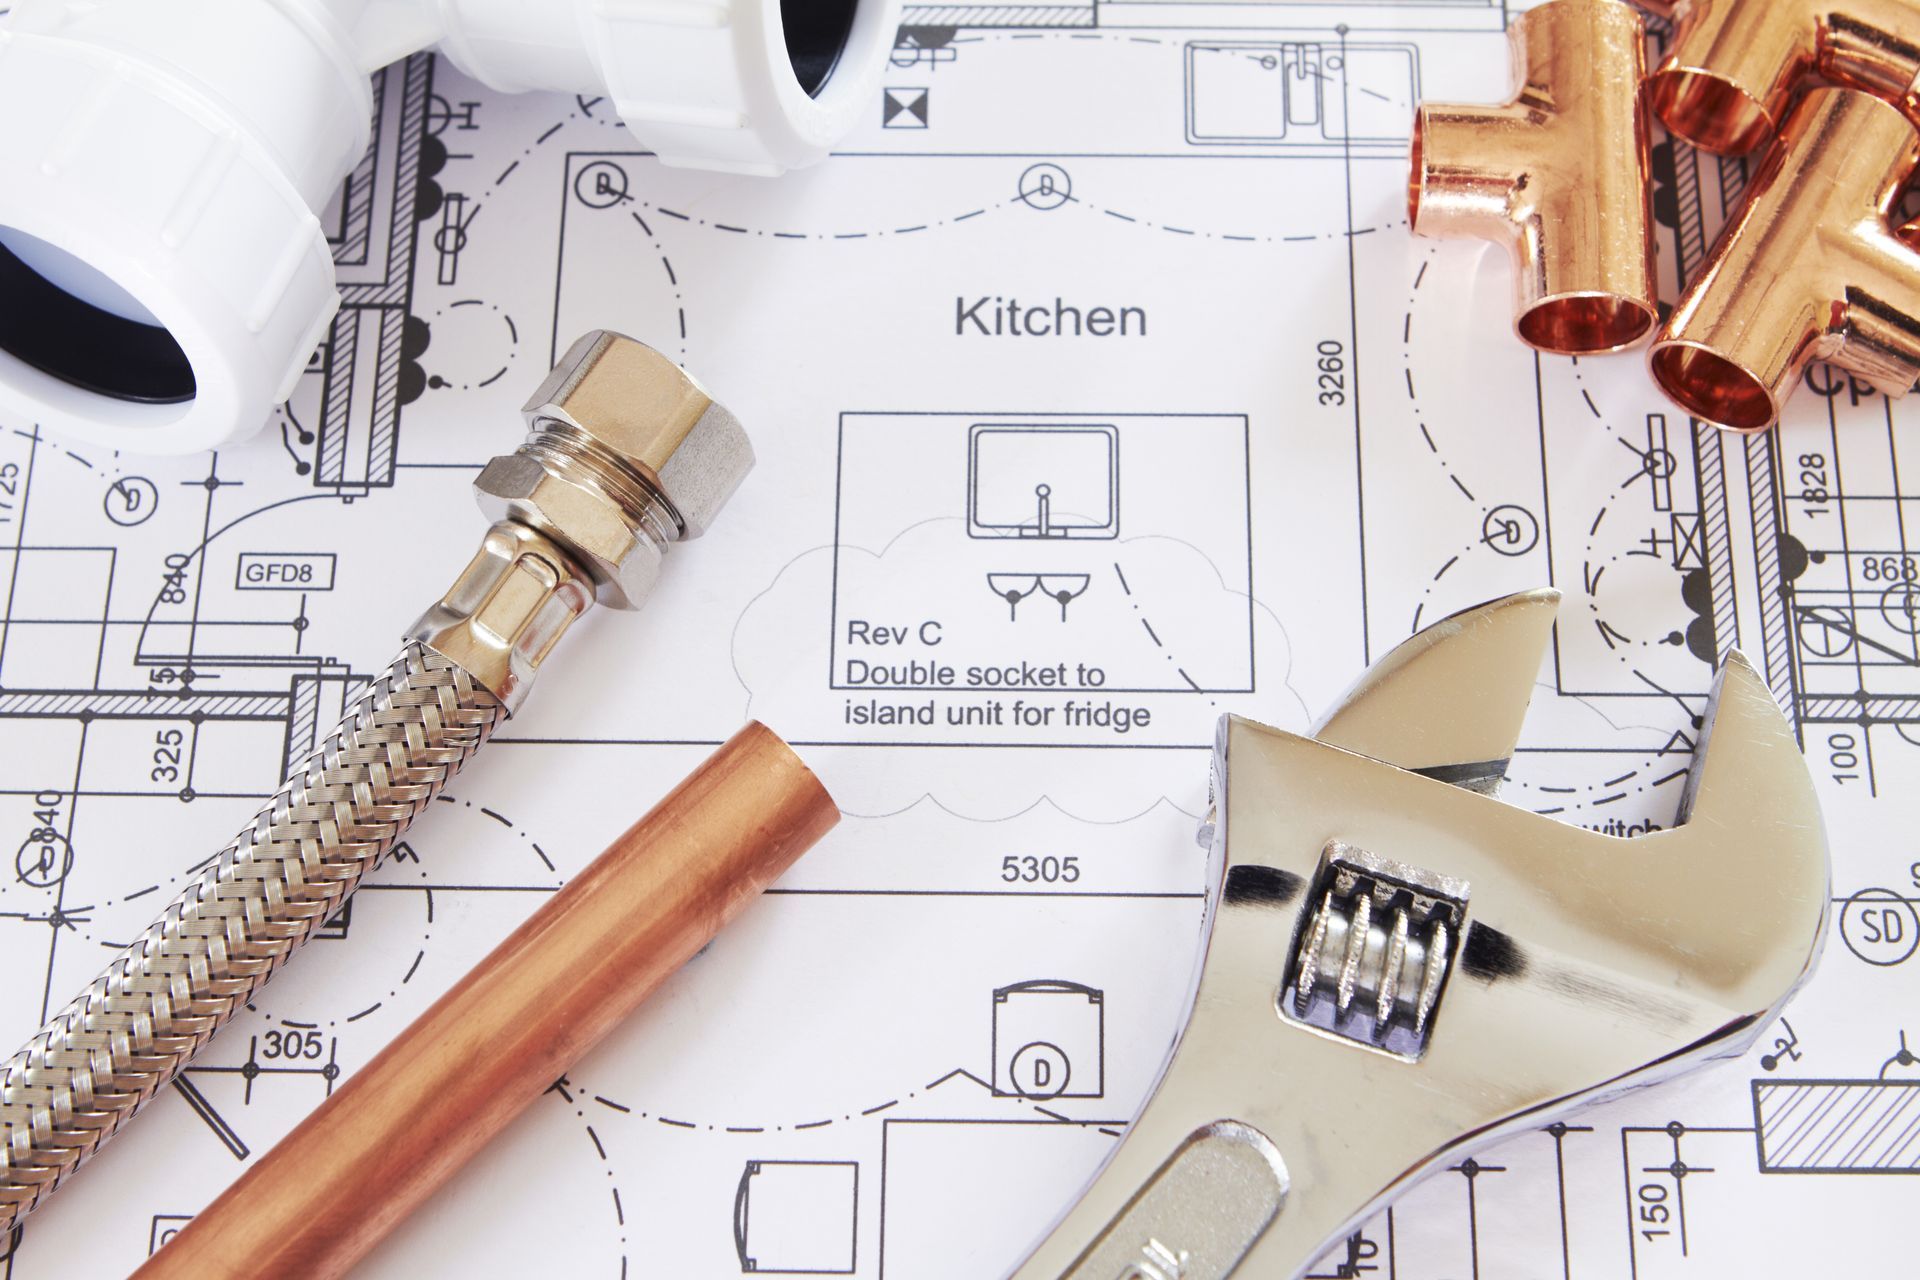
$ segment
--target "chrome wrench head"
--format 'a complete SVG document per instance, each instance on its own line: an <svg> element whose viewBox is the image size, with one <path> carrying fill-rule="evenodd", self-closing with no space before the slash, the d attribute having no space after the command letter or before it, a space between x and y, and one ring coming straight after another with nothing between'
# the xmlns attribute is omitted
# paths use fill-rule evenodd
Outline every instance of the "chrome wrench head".
<svg viewBox="0 0 1920 1280"><path fill-rule="evenodd" d="M1428 629L1382 660L1311 739L1227 716L1217 742L1209 924L1192 1015L1147 1106L1083 1197L1017 1272L1015 1280L1220 1280L1234 1274L1290 1278L1418 1179L1517 1129L1749 1047L1812 968L1829 900L1827 849L1811 778L1792 733L1759 675L1737 652L1721 668L1675 829L1633 839L1607 837L1505 805L1485 794L1512 749L1558 597L1532 592L1466 612Z"/></svg>
<svg viewBox="0 0 1920 1280"><path fill-rule="evenodd" d="M1510 763L1557 613L1561 593L1541 588L1512 596L1442 619L1409 638L1373 665L1321 720L1310 734L1315 740L1488 795L1495 793Z"/></svg>

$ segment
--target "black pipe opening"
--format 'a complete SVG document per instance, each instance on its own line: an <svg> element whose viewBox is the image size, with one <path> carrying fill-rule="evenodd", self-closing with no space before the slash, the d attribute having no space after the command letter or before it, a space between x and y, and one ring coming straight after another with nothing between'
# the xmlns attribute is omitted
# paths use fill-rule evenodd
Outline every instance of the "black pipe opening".
<svg viewBox="0 0 1920 1280"><path fill-rule="evenodd" d="M198 391L192 367L180 345L165 328L128 319L83 301L43 277L0 242L0 349L42 372L87 391L125 401L155 404L173 404L191 401Z"/></svg>
<svg viewBox="0 0 1920 1280"><path fill-rule="evenodd" d="M781 11L786 46L791 65L802 88L810 96L817 97L831 76L849 40L860 0L782 0Z"/></svg>

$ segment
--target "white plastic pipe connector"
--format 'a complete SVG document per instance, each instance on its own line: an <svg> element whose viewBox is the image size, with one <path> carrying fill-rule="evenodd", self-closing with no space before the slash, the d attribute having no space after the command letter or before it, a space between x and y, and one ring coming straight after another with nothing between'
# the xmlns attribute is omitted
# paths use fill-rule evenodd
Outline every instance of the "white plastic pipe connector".
<svg viewBox="0 0 1920 1280"><path fill-rule="evenodd" d="M180 455L251 436L290 393L339 306L331 254L316 212L367 150L372 105L368 73L410 53L436 47L465 72L497 89L562 91L606 97L641 143L667 164L767 176L817 162L874 102L892 44L901 0L23 0L0 23L0 422L137 453Z"/></svg>

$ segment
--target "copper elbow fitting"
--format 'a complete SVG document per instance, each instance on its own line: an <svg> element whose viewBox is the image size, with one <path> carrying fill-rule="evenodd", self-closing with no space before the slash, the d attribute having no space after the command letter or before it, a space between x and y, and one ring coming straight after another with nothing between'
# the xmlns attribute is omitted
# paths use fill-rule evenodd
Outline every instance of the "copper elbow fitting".
<svg viewBox="0 0 1920 1280"><path fill-rule="evenodd" d="M1810 362L1823 359L1856 374L1890 397L1903 396L1920 377L1920 255L1902 241L1889 215L1920 161L1920 136L1899 111L1870 94L1824 87L1810 93L1794 108L1750 185L1750 199L1726 232L1707 271L1689 289L1650 351L1651 372L1665 393L1694 417L1737 431L1761 431L1772 425Z"/></svg>
<svg viewBox="0 0 1920 1280"><path fill-rule="evenodd" d="M1920 0L1680 0L1676 3L1642 0L1643 8L1672 11L1677 25L1673 45L1648 83L1653 108L1671 132L1702 149L1721 154L1745 154L1762 144L1780 126L1796 90L1815 72L1836 84L1873 93L1920 117L1914 85L1920 74Z"/></svg>
<svg viewBox="0 0 1920 1280"><path fill-rule="evenodd" d="M1657 324L1649 181L1650 124L1639 87L1645 67L1643 18L1622 0L1553 0L1516 18L1509 32L1516 96L1503 106L1421 104L1414 121L1409 197L1409 221L1416 235L1480 238L1506 244L1512 256L1516 297L1516 333L1529 346L1550 353L1576 355L1620 350L1640 342Z"/></svg>

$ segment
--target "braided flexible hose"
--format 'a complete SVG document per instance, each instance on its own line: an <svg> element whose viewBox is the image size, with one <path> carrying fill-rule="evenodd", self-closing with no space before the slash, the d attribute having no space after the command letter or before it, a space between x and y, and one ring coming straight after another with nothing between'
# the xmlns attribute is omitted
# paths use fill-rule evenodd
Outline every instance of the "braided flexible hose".
<svg viewBox="0 0 1920 1280"><path fill-rule="evenodd" d="M0 1236L12 1230L169 1081L348 897L466 761L525 698L538 671L571 624L597 603L633 611L647 598L668 545L704 532L753 465L753 449L736 419L672 361L631 338L595 330L573 344L524 407L530 435L515 453L493 458L475 480L476 496L493 523L458 579L413 625L401 656L373 682L334 732L192 885L80 995L0 1068Z"/></svg>
<svg viewBox="0 0 1920 1280"><path fill-rule="evenodd" d="M0 1070L0 1236L13 1227L181 1070L212 1034L244 1007L254 991L330 917L500 723L507 708L461 666L418 642L409 642L385 673L374 679L324 744L299 766L250 824L80 996L54 1017Z"/></svg>

